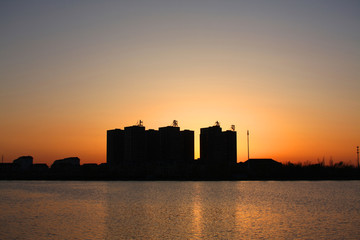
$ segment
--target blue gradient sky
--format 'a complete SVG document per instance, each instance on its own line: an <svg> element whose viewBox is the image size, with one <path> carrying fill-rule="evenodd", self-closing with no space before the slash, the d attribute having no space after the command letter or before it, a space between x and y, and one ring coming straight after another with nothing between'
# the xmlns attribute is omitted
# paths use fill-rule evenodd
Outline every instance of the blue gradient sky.
<svg viewBox="0 0 360 240"><path fill-rule="evenodd" d="M246 160L246 129L251 131L251 157L271 157L280 161L316 161L320 159L355 163L356 146L360 144L360 1L258 1L85 1L0 1L0 16L0 152L8 162L21 155L33 155L35 162L51 162L56 159L71 156L79 156L82 162L105 162L106 130L132 125L142 118L147 129L170 125L173 119L177 119L181 128L195 130L196 149L195 154L199 158L199 129L220 122L225 131L234 123L238 132L238 161Z"/></svg>

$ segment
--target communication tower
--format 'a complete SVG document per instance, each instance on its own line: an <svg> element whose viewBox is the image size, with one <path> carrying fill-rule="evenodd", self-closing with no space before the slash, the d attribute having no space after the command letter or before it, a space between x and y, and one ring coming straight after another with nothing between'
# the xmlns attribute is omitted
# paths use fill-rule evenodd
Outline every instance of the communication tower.
<svg viewBox="0 0 360 240"><path fill-rule="evenodd" d="M249 156L249 130L247 130L247 143L248 157L248 161L250 159Z"/></svg>
<svg viewBox="0 0 360 240"><path fill-rule="evenodd" d="M358 169L359 167L359 146L357 146L357 159Z"/></svg>

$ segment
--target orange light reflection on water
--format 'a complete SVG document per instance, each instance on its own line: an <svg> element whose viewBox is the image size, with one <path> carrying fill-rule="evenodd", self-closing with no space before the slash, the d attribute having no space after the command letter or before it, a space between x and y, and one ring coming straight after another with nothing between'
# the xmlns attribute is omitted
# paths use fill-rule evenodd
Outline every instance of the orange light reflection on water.
<svg viewBox="0 0 360 240"><path fill-rule="evenodd" d="M194 190L193 207L193 228L194 236L200 238L202 235L203 228L202 209L202 200L200 195L201 193L201 183L195 183L193 190Z"/></svg>

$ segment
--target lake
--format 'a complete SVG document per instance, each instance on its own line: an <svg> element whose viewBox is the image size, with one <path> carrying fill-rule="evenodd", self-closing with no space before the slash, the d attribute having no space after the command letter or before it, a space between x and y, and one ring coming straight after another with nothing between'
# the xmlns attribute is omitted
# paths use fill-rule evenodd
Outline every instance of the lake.
<svg viewBox="0 0 360 240"><path fill-rule="evenodd" d="M360 181L208 181L204 182L178 181L88 181L0 181L0 239L360 239Z"/></svg>

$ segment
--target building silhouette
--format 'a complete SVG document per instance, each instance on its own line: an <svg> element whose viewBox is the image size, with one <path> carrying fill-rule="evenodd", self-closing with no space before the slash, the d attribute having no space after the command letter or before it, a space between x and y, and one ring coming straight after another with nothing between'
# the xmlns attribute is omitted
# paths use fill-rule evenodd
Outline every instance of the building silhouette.
<svg viewBox="0 0 360 240"><path fill-rule="evenodd" d="M191 164L194 159L194 131L186 130L180 131L180 128L177 126L168 126L159 128L160 144L160 161L162 164L173 165L182 165Z"/></svg>
<svg viewBox="0 0 360 240"><path fill-rule="evenodd" d="M181 151L180 153L181 147L180 129L179 127L171 126L166 126L168 127L163 127L159 128L160 142L160 160L162 164L170 165L175 164L180 162L181 156Z"/></svg>
<svg viewBox="0 0 360 240"><path fill-rule="evenodd" d="M22 170L26 170L31 168L33 164L33 157L31 156L22 156L18 158L13 161L14 166L19 169Z"/></svg>
<svg viewBox="0 0 360 240"><path fill-rule="evenodd" d="M229 166L233 165L237 163L237 154L236 131L230 130L223 132L218 122L213 126L206 128L201 128L200 133L200 158L202 163L212 165L220 165Z"/></svg>
<svg viewBox="0 0 360 240"><path fill-rule="evenodd" d="M184 130L180 132L181 142L181 147L180 151L182 155L181 154L181 159L183 160L185 164L191 164L194 160L194 131L188 130Z"/></svg>
<svg viewBox="0 0 360 240"><path fill-rule="evenodd" d="M175 120L171 126L161 127L157 130L152 129L146 130L140 120L139 124L121 129L107 130L107 163L97 164L86 164L80 165L79 157L71 157L54 161L50 168L45 164L34 164L32 156L22 156L10 163L0 163L0 180L6 180L38 180L42 179L47 180L271 180L341 180L360 180L360 172L358 168L341 162L327 166L323 164L293 164L289 162L286 165L269 158L253 159L237 163L237 135L234 124L229 131L223 131L217 121L215 126L200 129L200 160L194 161L194 131L188 130L181 131Z"/></svg>
<svg viewBox="0 0 360 240"><path fill-rule="evenodd" d="M160 154L160 136L159 131L152 129L150 129L145 131L145 136L146 154L147 164L145 165L157 165L159 164Z"/></svg>
<svg viewBox="0 0 360 240"><path fill-rule="evenodd" d="M51 166L52 169L57 169L75 168L80 166L80 159L77 157L68 157L70 158L58 159L60 160L55 160Z"/></svg>
<svg viewBox="0 0 360 240"><path fill-rule="evenodd" d="M146 130L141 121L138 125L126 127L123 130L119 129L107 130L107 163L109 166L132 167L165 166L176 166L190 164L194 162L194 131L188 130L179 131L181 129L177 126L177 122L171 126L161 127L157 130L152 129Z"/></svg>
<svg viewBox="0 0 360 240"><path fill-rule="evenodd" d="M114 129L112 130L108 130L107 133L107 163L112 166L118 166L116 165L122 166L124 163L124 130L118 129Z"/></svg>
<svg viewBox="0 0 360 240"><path fill-rule="evenodd" d="M124 165L129 166L139 166L145 163L147 159L146 148L145 127L141 125L134 125L136 126L125 127L124 144Z"/></svg>

